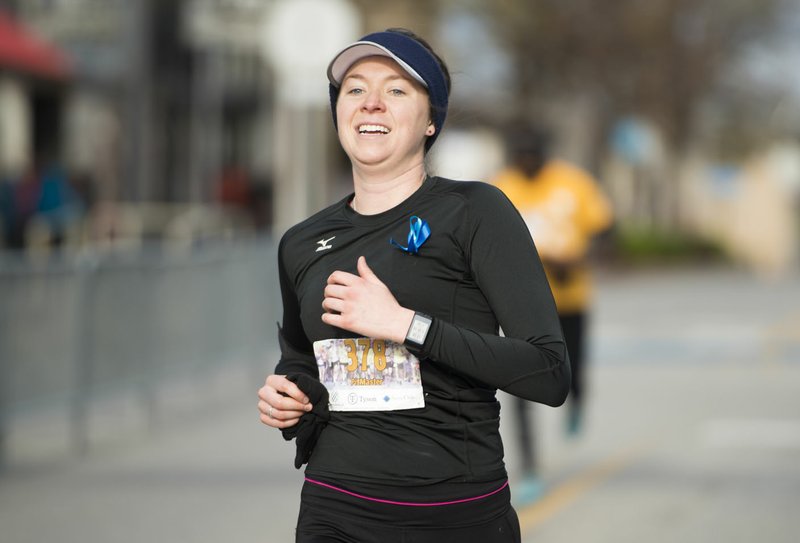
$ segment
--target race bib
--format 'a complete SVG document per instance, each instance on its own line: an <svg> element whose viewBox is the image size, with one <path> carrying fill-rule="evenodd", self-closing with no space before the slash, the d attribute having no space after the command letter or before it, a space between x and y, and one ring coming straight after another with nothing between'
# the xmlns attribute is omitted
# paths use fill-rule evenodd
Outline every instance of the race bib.
<svg viewBox="0 0 800 543"><path fill-rule="evenodd" d="M315 341L313 345L320 379L329 392L329 408L333 411L385 411L421 408L425 405L418 359L402 345L391 341L367 338L345 338Z"/></svg>

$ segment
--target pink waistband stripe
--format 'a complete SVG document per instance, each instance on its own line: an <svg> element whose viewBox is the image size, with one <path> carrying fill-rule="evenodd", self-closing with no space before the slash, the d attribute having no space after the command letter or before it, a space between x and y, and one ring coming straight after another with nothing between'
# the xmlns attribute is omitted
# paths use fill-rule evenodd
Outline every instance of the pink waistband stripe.
<svg viewBox="0 0 800 543"><path fill-rule="evenodd" d="M406 502L383 499L367 496L349 491L329 484L306 477L305 481L312 484L326 488L361 499L379 503L394 505L417 507L426 507L452 505L480 500L491 496L500 492L508 486L508 481L505 481L501 487L488 493L482 495L455 500L440 502Z"/></svg>

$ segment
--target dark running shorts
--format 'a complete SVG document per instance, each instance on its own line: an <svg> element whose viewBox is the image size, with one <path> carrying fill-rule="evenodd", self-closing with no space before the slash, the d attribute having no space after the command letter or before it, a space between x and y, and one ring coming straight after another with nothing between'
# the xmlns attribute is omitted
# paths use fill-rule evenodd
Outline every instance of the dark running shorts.
<svg viewBox="0 0 800 543"><path fill-rule="evenodd" d="M420 507L377 502L357 497L329 488L306 482L303 487L295 543L502 543L520 543L521 539L519 522L515 511L510 503L510 493L507 486L485 498L453 504Z"/></svg>

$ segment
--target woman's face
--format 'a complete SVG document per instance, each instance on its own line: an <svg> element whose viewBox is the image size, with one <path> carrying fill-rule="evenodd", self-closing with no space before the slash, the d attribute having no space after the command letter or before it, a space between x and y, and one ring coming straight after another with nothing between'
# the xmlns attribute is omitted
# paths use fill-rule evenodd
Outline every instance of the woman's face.
<svg viewBox="0 0 800 543"><path fill-rule="evenodd" d="M427 136L432 135L435 129L430 120L430 108L428 95L424 87L411 77L392 60L386 57L375 56L363 59L350 68L343 79L337 104L338 135L343 148L353 162L367 166L383 165L388 167L410 165L421 162L424 156L424 144Z"/></svg>

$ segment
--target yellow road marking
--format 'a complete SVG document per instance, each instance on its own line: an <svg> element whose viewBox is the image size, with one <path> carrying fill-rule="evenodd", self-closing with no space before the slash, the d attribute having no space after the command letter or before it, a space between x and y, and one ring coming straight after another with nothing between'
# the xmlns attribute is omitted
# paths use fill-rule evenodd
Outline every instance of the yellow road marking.
<svg viewBox="0 0 800 543"><path fill-rule="evenodd" d="M518 511L522 533L531 530L574 502L582 495L628 465L645 453L652 446L640 444L623 450L593 465L556 487L536 502Z"/></svg>

